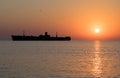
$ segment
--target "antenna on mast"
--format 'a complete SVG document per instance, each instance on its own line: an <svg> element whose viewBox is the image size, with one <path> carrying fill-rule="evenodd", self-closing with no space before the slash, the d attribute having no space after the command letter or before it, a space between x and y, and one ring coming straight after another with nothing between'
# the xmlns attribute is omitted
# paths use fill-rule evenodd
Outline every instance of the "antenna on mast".
<svg viewBox="0 0 120 78"><path fill-rule="evenodd" d="M56 37L58 37L58 33L56 31Z"/></svg>

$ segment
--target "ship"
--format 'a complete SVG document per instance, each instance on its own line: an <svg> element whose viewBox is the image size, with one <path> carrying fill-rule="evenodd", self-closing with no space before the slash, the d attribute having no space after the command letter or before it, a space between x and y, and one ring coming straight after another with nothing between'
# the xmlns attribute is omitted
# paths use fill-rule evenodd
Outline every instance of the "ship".
<svg viewBox="0 0 120 78"><path fill-rule="evenodd" d="M23 35L11 35L12 40L15 41L70 41L71 39L71 37L70 36L60 37L57 35L57 31L56 34L56 35L57 36L53 37L48 34L48 32L44 32L46 33L43 35L36 36L30 35L32 36L26 35L23 33Z"/></svg>

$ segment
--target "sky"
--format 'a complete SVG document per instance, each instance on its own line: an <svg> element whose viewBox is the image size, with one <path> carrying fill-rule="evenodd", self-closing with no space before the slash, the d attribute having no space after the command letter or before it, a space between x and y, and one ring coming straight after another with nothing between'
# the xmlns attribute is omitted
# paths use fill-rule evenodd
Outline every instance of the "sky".
<svg viewBox="0 0 120 78"><path fill-rule="evenodd" d="M12 34L21 35L22 35L22 32L25 31L25 34L28 35L38 35L42 34L46 31L48 32L53 36L55 36L55 34L57 31L59 36L64 36L68 35L72 37L72 39L79 39L77 40L85 39L89 40L100 39L120 39L120 30L119 32L120 26L120 0L0 0L0 40L10 40ZM97 28L101 31L99 33L95 33L95 29Z"/></svg>

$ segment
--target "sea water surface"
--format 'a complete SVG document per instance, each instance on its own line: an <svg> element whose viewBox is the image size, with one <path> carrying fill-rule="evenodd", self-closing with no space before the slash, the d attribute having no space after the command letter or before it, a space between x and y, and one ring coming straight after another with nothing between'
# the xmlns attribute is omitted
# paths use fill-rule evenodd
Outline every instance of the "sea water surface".
<svg viewBox="0 0 120 78"><path fill-rule="evenodd" d="M22 41L18 42L10 41L0 41L0 78L120 78L120 41L43 41L45 42L39 41L26 41L28 42Z"/></svg>

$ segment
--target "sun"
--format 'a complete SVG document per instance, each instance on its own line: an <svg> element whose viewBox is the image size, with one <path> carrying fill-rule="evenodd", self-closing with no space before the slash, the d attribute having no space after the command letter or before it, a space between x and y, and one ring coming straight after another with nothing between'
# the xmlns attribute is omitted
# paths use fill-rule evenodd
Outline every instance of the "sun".
<svg viewBox="0 0 120 78"><path fill-rule="evenodd" d="M95 33L100 33L100 29L98 28L96 28L95 31Z"/></svg>

